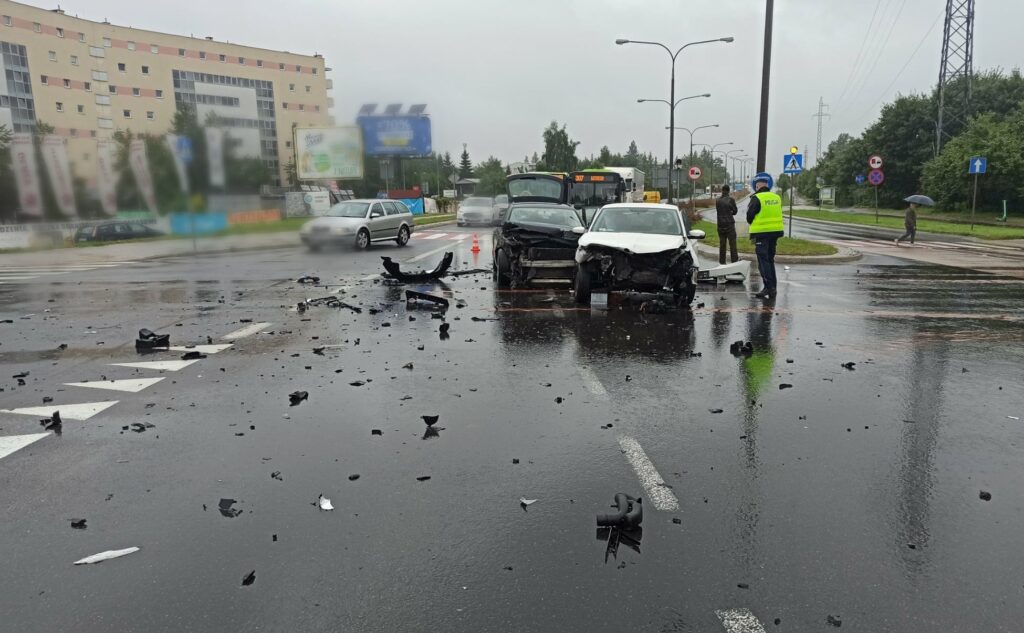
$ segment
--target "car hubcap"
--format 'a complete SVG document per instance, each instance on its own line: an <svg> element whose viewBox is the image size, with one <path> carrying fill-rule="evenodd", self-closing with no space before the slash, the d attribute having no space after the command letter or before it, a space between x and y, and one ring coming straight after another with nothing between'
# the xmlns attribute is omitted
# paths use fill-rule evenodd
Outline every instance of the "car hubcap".
<svg viewBox="0 0 1024 633"><path fill-rule="evenodd" d="M360 247L364 247L366 246L368 242L368 238L366 234L362 232L359 236L359 243Z"/></svg>

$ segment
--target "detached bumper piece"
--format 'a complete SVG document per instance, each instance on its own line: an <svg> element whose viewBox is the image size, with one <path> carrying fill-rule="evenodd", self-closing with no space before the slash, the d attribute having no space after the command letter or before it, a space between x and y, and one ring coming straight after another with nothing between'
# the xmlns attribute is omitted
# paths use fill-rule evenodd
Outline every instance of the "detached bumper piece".
<svg viewBox="0 0 1024 633"><path fill-rule="evenodd" d="M597 526L604 527L634 528L639 526L643 519L642 499L632 497L624 493L617 493L614 498L617 512L606 514L599 514L596 518Z"/></svg>
<svg viewBox="0 0 1024 633"><path fill-rule="evenodd" d="M145 328L139 330L138 337L135 343L136 351L141 352L152 351L158 349L166 349L170 347L169 334L157 334Z"/></svg>
<svg viewBox="0 0 1024 633"><path fill-rule="evenodd" d="M413 273L409 273L401 271L399 263L394 261L389 257L382 257L383 265L388 276L401 282L412 283L435 281L444 277L454 260L454 253L449 251L445 253L438 265L431 271L421 271Z"/></svg>
<svg viewBox="0 0 1024 633"><path fill-rule="evenodd" d="M446 298L410 290L406 290L406 301L407 309L423 306L433 310L447 311L449 307L449 302Z"/></svg>

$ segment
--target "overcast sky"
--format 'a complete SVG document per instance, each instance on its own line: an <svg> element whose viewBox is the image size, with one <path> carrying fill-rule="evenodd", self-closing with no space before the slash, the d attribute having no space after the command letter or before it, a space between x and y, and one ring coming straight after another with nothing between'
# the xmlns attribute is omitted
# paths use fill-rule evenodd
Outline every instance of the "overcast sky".
<svg viewBox="0 0 1024 633"><path fill-rule="evenodd" d="M465 142L476 163L493 154L507 163L542 150L541 130L552 120L566 123L581 156L596 153L603 144L623 152L631 141L663 158L667 155L668 105L636 102L638 98L668 99L670 65L666 51L652 46L614 45L616 37L661 41L673 48L692 41L733 35L735 43L694 46L681 53L676 69L676 98L710 91L712 98L686 101L677 108L677 127L718 123L722 127L698 132L695 142L732 142L752 155L756 150L764 17L763 0L253 0L177 0L157 3L134 0L61 0L67 13L124 25L297 52L323 54L332 72L338 124L351 124L361 103L428 103L436 150L458 153ZM875 119L882 104L897 94L927 91L937 81L945 0L776 0L768 154L772 172L792 143L814 152L818 96L833 107L825 126L825 145L842 131L858 133ZM1024 1L988 0L977 3L975 29L975 69L1020 67ZM677 132L677 153L688 146L688 134ZM54 2L29 2L50 9Z"/></svg>

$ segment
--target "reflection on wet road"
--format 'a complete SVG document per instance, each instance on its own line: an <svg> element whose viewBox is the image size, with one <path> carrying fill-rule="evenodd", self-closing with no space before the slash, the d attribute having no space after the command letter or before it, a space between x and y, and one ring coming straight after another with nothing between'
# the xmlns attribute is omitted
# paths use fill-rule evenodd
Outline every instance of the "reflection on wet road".
<svg viewBox="0 0 1024 633"><path fill-rule="evenodd" d="M692 311L642 315L631 309L581 310L562 290L498 291L485 273L425 285L395 286L375 278L381 252L320 256L281 250L127 265L0 287L0 382L0 409L117 402L78 421L65 417L62 435L42 434L38 414L0 413L0 500L9 528L0 537L7 572L0 577L0 609L10 630L220 630L385 631L596 630L703 631L791 630L921 631L1016 631L1024 614L1024 548L1021 544L1024 332L1020 279L870 256L856 263L780 270L780 294L766 306L740 286L703 287ZM231 343L177 370L124 367L122 363L180 360L181 351L137 356L132 343L139 327L170 333L173 345ZM595 532L595 520L620 492L645 498L642 531ZM447 296L449 339L439 337L440 318L405 305L406 288ZM466 240L456 242L456 270L490 266L488 237L481 233L482 253L474 257ZM71 566L86 555L135 546L141 551L97 565ZM134 392L69 384L159 378ZM297 302L333 294L363 312L320 305L297 311ZM305 273L319 275L326 286L304 286L291 281ZM299 389L309 396L292 407L287 395ZM70 518L88 518L88 529L70 529ZM729 350L736 341L751 342L749 354ZM427 433L422 416L440 416Z"/></svg>

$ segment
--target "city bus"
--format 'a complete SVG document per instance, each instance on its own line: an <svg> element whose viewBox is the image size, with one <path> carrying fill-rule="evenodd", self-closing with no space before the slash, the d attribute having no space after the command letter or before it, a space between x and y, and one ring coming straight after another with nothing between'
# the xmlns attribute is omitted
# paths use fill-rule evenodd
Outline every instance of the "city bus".
<svg viewBox="0 0 1024 633"><path fill-rule="evenodd" d="M617 172L603 169L590 169L570 173L570 179L569 204L581 210L587 223L593 218L595 212L604 205L628 201L624 177Z"/></svg>

